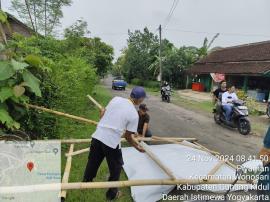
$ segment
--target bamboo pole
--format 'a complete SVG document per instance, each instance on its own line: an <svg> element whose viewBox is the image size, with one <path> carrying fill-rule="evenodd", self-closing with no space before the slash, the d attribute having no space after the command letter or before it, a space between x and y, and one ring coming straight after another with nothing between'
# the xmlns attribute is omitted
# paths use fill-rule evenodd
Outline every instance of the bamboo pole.
<svg viewBox="0 0 270 202"><path fill-rule="evenodd" d="M91 141L91 139L63 139L62 138L61 143L64 144L81 143L90 143ZM166 140L164 138L160 139L149 138L141 137L137 137L138 140L147 141L162 142ZM180 138L170 137L165 138L169 140L173 140L184 141L182 140L191 141L197 141L197 139L195 138ZM124 138L122 138L121 141L124 142L127 140ZM156 135L155 137L157 137Z"/></svg>
<svg viewBox="0 0 270 202"><path fill-rule="evenodd" d="M97 102L92 96L88 95L87 96L89 99L90 100L101 110L104 109L102 105Z"/></svg>
<svg viewBox="0 0 270 202"><path fill-rule="evenodd" d="M81 117L72 115L65 113L49 109L48 109L44 107L28 104L26 104L27 107L39 110L50 113L65 117L73 119L79 121L87 123L93 125L97 125L98 123L98 122L91 120Z"/></svg>
<svg viewBox="0 0 270 202"><path fill-rule="evenodd" d="M212 170L209 171L208 176L211 176L215 174L221 167L222 166L227 162L225 161L219 161Z"/></svg>
<svg viewBox="0 0 270 202"><path fill-rule="evenodd" d="M66 154L66 157L70 157L80 154L85 153L90 151L90 150L89 146L88 148L83 149L73 152L69 152L71 153Z"/></svg>
<svg viewBox="0 0 270 202"><path fill-rule="evenodd" d="M171 179L175 180L176 178L173 174L173 172L159 160L157 156L149 149L148 149L146 144L143 142L139 142L137 139L133 138L135 142L143 148L148 156L165 172Z"/></svg>
<svg viewBox="0 0 270 202"><path fill-rule="evenodd" d="M191 148L206 152L209 152L213 154L217 154L213 151L211 151L207 149L201 148L202 147L192 145L182 141L178 141L165 139L158 137L154 136L156 137L152 137L154 138L152 139L163 140L170 143L179 144L184 146L191 147Z"/></svg>
<svg viewBox="0 0 270 202"><path fill-rule="evenodd" d="M44 191L56 191L60 189L62 190L72 190L91 189L114 188L129 187L133 186L168 185L172 185L187 184L191 185L210 184L226 184L231 185L235 180L229 180L211 179L207 181L198 179L178 179L174 180L170 179L145 179L143 180L133 180L121 181L99 182L95 182L79 183L81 182L73 183L64 183L44 184L30 185L22 186L18 186L0 187L0 194L21 193L28 193ZM239 180L236 184L252 184L245 181Z"/></svg>
<svg viewBox="0 0 270 202"><path fill-rule="evenodd" d="M231 162L227 160L226 162L225 160L225 163L235 169L237 169L237 166ZM194 142L194 144L195 144L202 147L202 148L206 148L205 149L210 151L208 152L212 151L210 150L204 146L198 143L199 142ZM220 155L220 153L218 152L216 152L215 156Z"/></svg>
<svg viewBox="0 0 270 202"><path fill-rule="evenodd" d="M73 156L87 152L89 152L90 151L89 147L84 149L83 149L75 151L75 152L70 153L66 154L66 157L71 156ZM162 140L150 138L138 137L135 139L142 141L160 142L161 142L165 141L162 139ZM121 142L126 142L126 140L127 139L123 138L122 137ZM91 139L86 139L86 142L91 141ZM188 138L186 139L190 139L192 140L196 138ZM65 143L68 141L65 141L61 143ZM184 140L179 140L182 141ZM182 139L184 139L183 137Z"/></svg>
<svg viewBox="0 0 270 202"><path fill-rule="evenodd" d="M183 137L185 138L177 137L170 137L156 136L152 136L153 140L154 138L158 138L160 140L165 140L163 141L169 140L173 140L181 142L185 140L186 141L194 142L195 140L195 142L199 140L196 138L189 138Z"/></svg>
<svg viewBox="0 0 270 202"><path fill-rule="evenodd" d="M204 149L210 153L215 155L219 155L220 153L216 151L211 150L200 144L198 142L194 142L194 144Z"/></svg>
<svg viewBox="0 0 270 202"><path fill-rule="evenodd" d="M68 183L70 173L72 161L72 156L70 156L67 158L66 165L64 173L62 180L62 183ZM61 199L65 199L67 194L67 191L66 190L62 190L60 195L61 197ZM72 153L74 149L74 144L71 144L70 146L69 153Z"/></svg>

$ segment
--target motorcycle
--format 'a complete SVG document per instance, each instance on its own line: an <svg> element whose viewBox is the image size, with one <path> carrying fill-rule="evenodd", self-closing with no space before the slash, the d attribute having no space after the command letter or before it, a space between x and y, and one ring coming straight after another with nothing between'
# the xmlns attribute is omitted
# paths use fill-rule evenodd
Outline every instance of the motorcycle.
<svg viewBox="0 0 270 202"><path fill-rule="evenodd" d="M216 109L213 111L214 115L214 119L217 124L224 124L232 128L237 128L240 134L244 135L248 135L250 133L251 129L250 121L248 119L248 109L244 104L246 103L240 100L236 100L238 101L233 101L233 107L232 111L231 120L230 122L227 122L226 119L225 111L222 106L220 101L216 106Z"/></svg>
<svg viewBox="0 0 270 202"><path fill-rule="evenodd" d="M267 108L266 113L269 118L270 118L270 99L269 99L267 104Z"/></svg>
<svg viewBox="0 0 270 202"><path fill-rule="evenodd" d="M161 93L162 101L168 101L166 102L170 103L171 92L170 87L164 87L161 89Z"/></svg>

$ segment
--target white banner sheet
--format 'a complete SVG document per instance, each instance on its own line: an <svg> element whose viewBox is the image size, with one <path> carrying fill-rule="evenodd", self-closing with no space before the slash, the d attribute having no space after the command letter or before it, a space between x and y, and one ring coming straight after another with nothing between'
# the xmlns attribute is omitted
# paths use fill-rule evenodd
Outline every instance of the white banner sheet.
<svg viewBox="0 0 270 202"><path fill-rule="evenodd" d="M197 179L201 177L207 176L210 171L219 163L219 159L207 152L178 144L165 144L161 145L148 145L148 147L165 166L169 168L177 179ZM129 180L148 179L169 179L166 173L145 153L140 153L132 147L122 148L124 163L124 170ZM135 186L131 187L131 193L135 202L154 202L159 200L162 198L162 194L167 194L174 189L174 185L156 185L152 186ZM225 180L231 180L235 179L235 169L224 163L213 176ZM197 185L201 190L215 192L224 192L228 189L228 185L211 185L211 189L207 189L207 185ZM233 190L241 190L244 186L235 186ZM193 146L197 146L191 143Z"/></svg>

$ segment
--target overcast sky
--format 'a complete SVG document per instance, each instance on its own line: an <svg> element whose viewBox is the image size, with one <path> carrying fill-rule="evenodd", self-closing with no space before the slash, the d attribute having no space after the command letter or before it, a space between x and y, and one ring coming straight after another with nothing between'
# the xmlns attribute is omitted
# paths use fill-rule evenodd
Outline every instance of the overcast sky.
<svg viewBox="0 0 270 202"><path fill-rule="evenodd" d="M163 36L170 40L178 47L185 45L190 47L190 45L199 47L202 45L204 37L212 38L216 33L220 33L220 35L212 46L229 46L260 41L270 40L270 0L178 0L178 4L168 24L163 32ZM166 19L173 4L174 0L73 0L72 7L64 7L64 17L62 20L62 29L70 25L80 18L88 22L89 29L91 32L91 36L97 36L114 47L116 56L119 56L121 49L126 46L127 34L128 28L132 31L136 29L142 30L146 25L151 31L155 32L160 23L164 25ZM2 7L7 11L9 7L9 0L2 0Z"/></svg>

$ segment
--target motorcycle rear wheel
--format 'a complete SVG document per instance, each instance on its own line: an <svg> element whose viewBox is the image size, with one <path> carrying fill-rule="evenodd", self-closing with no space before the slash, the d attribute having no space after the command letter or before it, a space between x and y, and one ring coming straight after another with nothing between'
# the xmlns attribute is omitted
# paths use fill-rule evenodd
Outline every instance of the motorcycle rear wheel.
<svg viewBox="0 0 270 202"><path fill-rule="evenodd" d="M239 119L238 128L239 133L243 135L247 135L249 134L251 130L251 126L249 120L245 118L241 118L243 119Z"/></svg>
<svg viewBox="0 0 270 202"><path fill-rule="evenodd" d="M214 113L214 120L216 124L220 125L221 124L220 115L218 113Z"/></svg>

